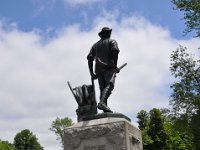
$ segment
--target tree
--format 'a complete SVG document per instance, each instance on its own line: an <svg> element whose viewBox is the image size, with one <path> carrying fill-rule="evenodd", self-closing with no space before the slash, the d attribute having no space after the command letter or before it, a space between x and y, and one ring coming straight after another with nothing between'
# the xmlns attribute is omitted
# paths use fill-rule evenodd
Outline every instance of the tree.
<svg viewBox="0 0 200 150"><path fill-rule="evenodd" d="M173 106L173 110L174 110L176 114L179 113L184 113L189 117L200 109L200 60L194 60L194 57L186 52L188 48L180 46L178 49L171 54L171 65L170 69L172 74L177 80L171 85L172 90L171 100L170 104Z"/></svg>
<svg viewBox="0 0 200 150"><path fill-rule="evenodd" d="M198 110L197 113L192 116L191 121L191 128L193 135L193 141L195 148L195 150L200 150L200 143L199 145L200 141L200 110Z"/></svg>
<svg viewBox="0 0 200 150"><path fill-rule="evenodd" d="M191 138L193 138L193 147L195 150L199 150L200 148L198 143L200 142L200 134L199 130L200 118L200 60L195 60L193 55L187 53L187 48L185 47L180 46L178 49L171 54L171 65L170 69L172 74L176 79L176 81L171 85L172 91L171 99L170 104L172 105L173 109L174 115L177 119L176 120L176 125L180 124L179 127L179 131L183 126L184 128L184 132L187 128L188 132L189 132L193 133L192 134Z"/></svg>
<svg viewBox="0 0 200 150"><path fill-rule="evenodd" d="M166 150L164 149L168 150L169 149L168 145L167 141L168 143L168 137L166 132L164 128L164 120L159 109L153 108L150 112L150 113L149 130L147 132L153 142L153 143L149 145L149 149L159 150L161 149Z"/></svg>
<svg viewBox="0 0 200 150"><path fill-rule="evenodd" d="M169 149L168 142L168 136L165 130L164 125L164 118L160 110L155 108L151 110L150 111L149 113L145 112L147 111L141 110L137 115L139 126L139 128L142 132L143 146L144 150L157 150L164 149L168 150Z"/></svg>
<svg viewBox="0 0 200 150"><path fill-rule="evenodd" d="M196 36L199 37L200 37L200 4L199 0L172 0L172 2L177 6L175 7L181 11L184 11L184 18L186 22L185 21L186 26L185 33L191 32L192 31L196 31Z"/></svg>
<svg viewBox="0 0 200 150"><path fill-rule="evenodd" d="M181 117L177 117L172 114L171 113L169 109L156 109L154 108L148 112L141 110L137 115L139 125L139 129L142 131L143 147L144 150L160 150L160 146L158 145L162 145L162 150L166 149L167 150L175 150L173 149L180 150L194 150L193 138L193 134L188 122L183 115ZM199 131L199 125L200 124L196 123L197 126L193 129L198 133ZM198 142L199 138L197 135L196 142L197 140ZM197 121L196 117L194 119Z"/></svg>
<svg viewBox="0 0 200 150"><path fill-rule="evenodd" d="M54 132L57 136L57 140L61 140L61 143L63 147L64 145L64 140L63 138L64 134L64 130L65 128L70 126L74 124L73 123L72 119L71 119L67 117L63 118L59 118L57 117L55 121L52 122L50 130Z"/></svg>
<svg viewBox="0 0 200 150"><path fill-rule="evenodd" d="M17 133L14 139L14 145L17 150L43 150L43 146L42 148L41 146L38 141L38 140L34 134L27 129L23 130L21 132Z"/></svg>
<svg viewBox="0 0 200 150"><path fill-rule="evenodd" d="M16 150L14 146L10 143L6 141L1 141L0 139L0 150Z"/></svg>
<svg viewBox="0 0 200 150"><path fill-rule="evenodd" d="M189 126L187 120L185 120L183 116L183 118L177 118L172 115L169 113L165 114L163 114L164 116L164 126L165 130L168 135L169 139L168 138L169 148L171 150L175 150L173 149L180 150L193 150L193 144L192 139L193 135L192 134Z"/></svg>
<svg viewBox="0 0 200 150"><path fill-rule="evenodd" d="M168 122L169 123L165 123L165 129L169 137L169 142L168 140L169 145L169 149L172 150L193 150L192 137L191 139L192 135L192 134L186 130L187 131L182 131L174 127L174 124L172 124Z"/></svg>
<svg viewBox="0 0 200 150"><path fill-rule="evenodd" d="M171 96L172 100L171 101L171 105L173 106L173 110L177 119L175 124L182 124L181 127L185 126L189 133L191 132L193 140L193 149L198 150L200 149L200 126L199 128L200 120L200 60L194 60L194 56L187 53L187 48L180 46L177 50L172 53L171 58L172 63L170 69L173 75L177 80L171 87L173 91ZM196 37L200 37L200 4L199 0L172 0L172 1L180 11L184 11L184 16L186 27L185 33L193 31L197 32L196 33Z"/></svg>
<svg viewBox="0 0 200 150"><path fill-rule="evenodd" d="M142 110L137 114L138 122L139 126L138 126L140 130L141 130L145 129L148 125L149 117L148 113L144 110Z"/></svg>
<svg viewBox="0 0 200 150"><path fill-rule="evenodd" d="M142 133L142 137L143 147L144 150L148 150L148 146L153 143L153 142L149 136L147 132L149 129L149 113L144 110L141 110L141 111L137 113L138 122L139 126L138 126Z"/></svg>

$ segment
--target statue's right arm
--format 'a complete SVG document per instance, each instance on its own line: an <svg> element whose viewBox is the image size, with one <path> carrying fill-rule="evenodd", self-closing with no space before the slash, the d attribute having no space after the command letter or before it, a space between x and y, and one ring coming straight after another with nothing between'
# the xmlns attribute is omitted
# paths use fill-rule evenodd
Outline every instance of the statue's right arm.
<svg viewBox="0 0 200 150"><path fill-rule="evenodd" d="M90 72L91 77L94 79L96 79L97 78L93 71L93 64L94 58L93 51L93 47L90 51L90 52L87 57L89 70Z"/></svg>

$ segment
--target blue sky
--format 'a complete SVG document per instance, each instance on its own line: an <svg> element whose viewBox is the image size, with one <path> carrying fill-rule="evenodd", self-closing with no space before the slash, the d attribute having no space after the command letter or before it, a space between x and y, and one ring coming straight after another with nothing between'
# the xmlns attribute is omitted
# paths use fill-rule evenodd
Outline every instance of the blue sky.
<svg viewBox="0 0 200 150"><path fill-rule="evenodd" d="M119 59L119 65L126 62L129 64L117 75L115 88L111 96L108 101L109 107L115 111L123 113L132 119L132 123L137 126L136 114L142 109L149 110L155 107L160 108L169 107L170 92L170 85L173 81L169 69L171 52L177 48L179 44L187 46L189 50L196 50L199 46L200 40L192 37L192 35L182 36L185 28L183 17L179 11L173 10L173 6L169 0L99 0L11 0L1 0L0 3L0 97L0 139L12 142L16 133L27 128L31 130L38 138L45 150L60 150L62 149L54 134L48 130L52 122L57 117L71 117L76 123L76 113L77 105L70 91L67 86L67 81L71 82L72 86L79 86L83 84L91 84L86 57L93 43L99 40L98 33L102 27L107 26L112 27L112 38L116 39L120 48ZM97 99L99 98L98 82L95 80Z"/></svg>
<svg viewBox="0 0 200 150"><path fill-rule="evenodd" d="M80 4L72 4L64 0L22 0L18 1L6 0L1 0L0 11L0 18L9 22L15 22L20 30L26 31L30 31L36 28L45 31L50 27L56 29L67 25L79 23L82 30L88 30L93 26L92 21L97 16L103 12L109 11L111 12L118 11L118 17L119 21L122 17L133 15L143 16L149 19L152 23L157 24L169 29L173 37L180 38L187 38L181 35L185 27L182 14L177 10L173 10L174 6L169 0L159 1L161 0L146 0L142 1L136 0L103 0L99 2L88 4L88 2Z"/></svg>

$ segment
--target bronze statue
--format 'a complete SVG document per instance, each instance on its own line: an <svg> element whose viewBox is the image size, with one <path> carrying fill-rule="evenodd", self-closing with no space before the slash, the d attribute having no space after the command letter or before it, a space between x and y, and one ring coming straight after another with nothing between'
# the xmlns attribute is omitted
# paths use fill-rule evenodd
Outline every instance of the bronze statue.
<svg viewBox="0 0 200 150"><path fill-rule="evenodd" d="M101 39L93 45L87 57L88 61L88 64L92 82L92 85L84 85L73 88L72 87L68 81L68 85L74 97L78 104L78 109L76 109L76 113L78 117L78 121L89 120L110 115L115 116L121 116L121 114L116 114L112 113L112 111L107 105L107 100L111 93L114 88L116 74L119 73L122 68L128 64L126 63L124 64L118 68L117 65L119 49L116 41L110 38L112 30L113 29L107 28L109 27L105 27L99 32L98 36L99 35ZM97 106L95 93L95 89L94 82L95 79L98 79L100 91L100 101ZM105 112L101 115L102 114L97 114L97 108L104 111ZM93 71L93 61L95 61L95 74Z"/></svg>
<svg viewBox="0 0 200 150"><path fill-rule="evenodd" d="M101 39L93 45L87 57L89 69L92 80L98 79L99 86L100 90L100 101L97 105L98 109L102 110L105 112L112 112L112 111L107 105L107 100L111 93L114 88L115 78L117 72L118 74L119 70L117 67L118 55L120 51L118 47L118 45L116 41L110 38L112 30L113 29L107 28L109 27L105 27L97 34L99 35ZM93 61L95 61L95 74L93 71Z"/></svg>

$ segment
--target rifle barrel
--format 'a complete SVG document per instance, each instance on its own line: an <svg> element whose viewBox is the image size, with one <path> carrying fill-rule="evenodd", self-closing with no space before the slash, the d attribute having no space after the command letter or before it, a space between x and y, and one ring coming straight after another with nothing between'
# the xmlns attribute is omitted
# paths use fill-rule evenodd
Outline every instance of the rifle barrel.
<svg viewBox="0 0 200 150"><path fill-rule="evenodd" d="M124 63L123 65L118 68L120 70L126 66L127 64L128 63Z"/></svg>

